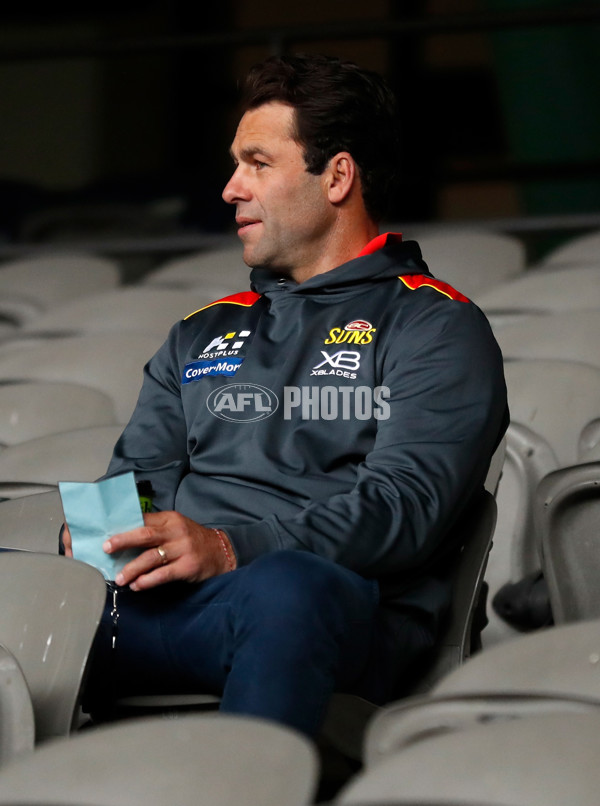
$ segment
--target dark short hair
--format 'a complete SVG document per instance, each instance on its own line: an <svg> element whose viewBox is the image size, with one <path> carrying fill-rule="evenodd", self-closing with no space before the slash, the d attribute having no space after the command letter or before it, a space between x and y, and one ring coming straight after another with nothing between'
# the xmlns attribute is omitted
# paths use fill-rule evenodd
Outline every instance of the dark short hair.
<svg viewBox="0 0 600 806"><path fill-rule="evenodd" d="M253 67L247 75L242 102L244 112L274 101L290 105L296 110L295 139L303 148L307 171L317 175L322 174L330 158L340 151L349 151L358 166L366 211L377 222L385 216L396 184L400 154L398 112L395 96L380 74L359 67L354 63L322 55L290 55L281 57L271 57Z"/></svg>

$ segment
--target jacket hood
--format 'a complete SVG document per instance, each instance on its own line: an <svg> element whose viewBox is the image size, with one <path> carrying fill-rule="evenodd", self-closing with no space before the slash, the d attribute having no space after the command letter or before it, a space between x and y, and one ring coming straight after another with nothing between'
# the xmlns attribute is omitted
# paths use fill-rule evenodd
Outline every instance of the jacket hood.
<svg viewBox="0 0 600 806"><path fill-rule="evenodd" d="M281 278L270 269L254 268L250 275L252 291L266 295L284 291L301 295L333 293L361 284L387 279L401 275L422 274L430 275L427 265L423 260L420 249L416 241L403 242L399 234L387 233L375 239L359 256L329 271L319 274L300 284L289 278ZM376 248L371 249L371 244Z"/></svg>

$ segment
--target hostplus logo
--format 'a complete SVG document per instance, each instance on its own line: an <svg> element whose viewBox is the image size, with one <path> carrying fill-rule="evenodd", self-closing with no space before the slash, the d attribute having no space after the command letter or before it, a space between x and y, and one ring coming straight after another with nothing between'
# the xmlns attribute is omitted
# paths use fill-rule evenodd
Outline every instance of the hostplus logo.
<svg viewBox="0 0 600 806"><path fill-rule="evenodd" d="M242 330L238 332L229 332L221 336L215 337L204 349L197 359L207 359L220 358L238 355L239 351L243 348L245 342L252 332L248 330Z"/></svg>

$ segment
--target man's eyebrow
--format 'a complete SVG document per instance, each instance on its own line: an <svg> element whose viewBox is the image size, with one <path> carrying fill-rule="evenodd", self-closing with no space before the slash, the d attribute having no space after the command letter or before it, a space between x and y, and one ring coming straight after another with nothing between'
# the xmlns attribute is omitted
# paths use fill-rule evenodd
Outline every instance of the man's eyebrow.
<svg viewBox="0 0 600 806"><path fill-rule="evenodd" d="M229 150L230 155L234 162L241 160L247 161L253 159L258 154L259 154L269 159L273 159L273 155L265 148L259 145L250 145L241 149L236 156L232 146Z"/></svg>

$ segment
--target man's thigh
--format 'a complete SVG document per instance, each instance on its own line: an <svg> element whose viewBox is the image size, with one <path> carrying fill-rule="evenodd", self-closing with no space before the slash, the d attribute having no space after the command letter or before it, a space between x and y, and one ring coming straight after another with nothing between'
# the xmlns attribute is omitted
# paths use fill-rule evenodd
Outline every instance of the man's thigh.
<svg viewBox="0 0 600 806"><path fill-rule="evenodd" d="M302 637L310 645L310 634L324 618L330 621L326 626L339 640L339 676L347 682L359 675L368 655L377 605L377 585L348 570L310 553L285 551L263 556L247 566L196 585L175 584L144 592L120 591L118 595L119 616L115 645L112 649L113 621L109 597L95 644L90 681L91 692L103 688L115 695L151 693L206 692L221 694L232 665L235 652L244 631L254 630L257 652L267 651L270 642L273 651L285 653Z"/></svg>
<svg viewBox="0 0 600 806"><path fill-rule="evenodd" d="M90 657L90 672L86 689L86 698L92 703L109 700L121 696L137 694L176 693L198 690L197 676L202 673L207 691L211 688L210 681L214 674L212 669L217 655L214 650L217 639L226 633L228 617L226 604L220 606L218 600L223 597L230 583L223 575L200 585L174 584L143 592L134 592L126 588L118 589L116 627L113 609L113 596L109 593ZM203 643L200 656L205 660L207 670L197 669L193 677L180 667L169 646L187 622L195 619L197 626L195 641Z"/></svg>

